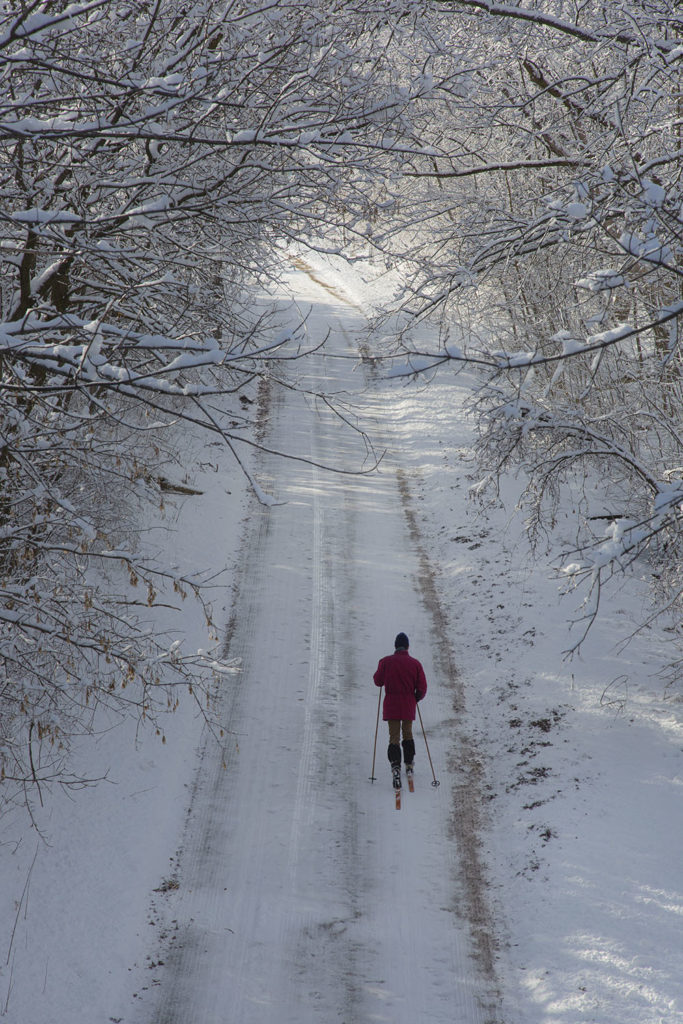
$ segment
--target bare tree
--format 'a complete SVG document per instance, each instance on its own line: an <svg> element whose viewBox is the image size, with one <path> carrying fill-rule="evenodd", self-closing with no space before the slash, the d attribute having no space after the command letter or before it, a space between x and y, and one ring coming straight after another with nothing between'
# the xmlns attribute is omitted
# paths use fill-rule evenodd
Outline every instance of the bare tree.
<svg viewBox="0 0 683 1024"><path fill-rule="evenodd" d="M67 765L69 735L91 728L93 709L100 706L149 718L175 704L178 683L190 685L205 709L212 678L198 684L198 660L150 630L149 611L167 590L200 595L202 582L191 570L176 577L162 560L141 557L134 540L137 502L156 492L166 424L179 421L206 429L223 442L248 473L245 448L262 442L237 422L232 397L250 383L293 386L287 367L325 339L306 340L293 323L285 330L266 313L254 315L253 290L268 291L290 242L305 238L325 247L327 237L358 233L369 212L368 181L388 175L415 146L404 113L423 85L419 75L395 90L391 53L372 45L378 34L390 42L391 32L376 11L355 3L164 2L141 0L37 1L6 5L0 17L0 248L0 367L3 402L0 420L0 642L3 654L1 768L5 780L38 787L51 780L72 781Z"/></svg>
<svg viewBox="0 0 683 1024"><path fill-rule="evenodd" d="M526 494L531 534L550 530L558 501L568 488L579 497L578 548L563 559L569 581L589 580L588 621L595 614L602 581L638 561L651 574L660 610L680 624L683 485L681 350L681 152L681 17L676 5L664 0L630 4L542 2L532 5L450 0L427 5L441 50L432 57L443 73L437 103L442 115L426 123L423 139L433 154L413 156L404 170L414 189L403 201L403 221L397 242L414 275L398 350L407 370L468 364L480 367L483 384L476 403L482 418L481 455L488 469L499 473L521 463L529 477ZM439 325L440 347L416 343L408 327L426 320ZM442 68L450 61L452 73L449 85Z"/></svg>

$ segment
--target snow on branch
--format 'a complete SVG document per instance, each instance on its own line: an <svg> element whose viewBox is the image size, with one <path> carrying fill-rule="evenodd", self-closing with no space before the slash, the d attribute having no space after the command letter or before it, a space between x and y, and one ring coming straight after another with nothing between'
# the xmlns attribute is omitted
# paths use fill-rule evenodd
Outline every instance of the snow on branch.
<svg viewBox="0 0 683 1024"><path fill-rule="evenodd" d="M578 24L545 12L542 8L531 8L515 5L497 3L492 0L436 0L437 3L447 4L449 9L468 8L479 10L494 17L509 18L540 26L585 42L599 42L603 40L613 40L625 46L642 44L642 37L637 32L613 28L611 25L605 28L584 28ZM658 38L651 38L647 41L655 48L675 59L679 54L681 48L676 39Z"/></svg>
<svg viewBox="0 0 683 1024"><path fill-rule="evenodd" d="M635 339L680 318L683 314L683 300L667 308L660 311L659 315L645 325L638 327L628 324L620 324L616 326L586 337L585 342L578 341L569 346L563 344L561 351L549 354L538 352L516 352L494 351L489 358L481 357L477 359L478 363L501 369L521 369L555 363L587 354L594 354L628 340Z"/></svg>

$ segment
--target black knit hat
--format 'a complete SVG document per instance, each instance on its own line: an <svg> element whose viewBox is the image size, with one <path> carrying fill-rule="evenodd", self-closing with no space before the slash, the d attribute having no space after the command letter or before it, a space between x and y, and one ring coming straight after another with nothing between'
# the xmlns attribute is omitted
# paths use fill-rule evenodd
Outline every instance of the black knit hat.
<svg viewBox="0 0 683 1024"><path fill-rule="evenodd" d="M396 649L402 648L403 649L409 649L409 641L408 637L405 633L401 632L396 636L394 645Z"/></svg>

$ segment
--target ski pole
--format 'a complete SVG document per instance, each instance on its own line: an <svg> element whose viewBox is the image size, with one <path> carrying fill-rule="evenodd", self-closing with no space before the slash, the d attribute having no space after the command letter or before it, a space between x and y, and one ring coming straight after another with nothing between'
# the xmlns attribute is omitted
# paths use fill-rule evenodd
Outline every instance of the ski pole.
<svg viewBox="0 0 683 1024"><path fill-rule="evenodd" d="M379 721L380 707L382 688L381 685L379 689L378 700L377 715L375 735L373 751L372 773L369 781L374 782L375 780L374 772L375 768L376 750Z"/></svg>
<svg viewBox="0 0 683 1024"><path fill-rule="evenodd" d="M422 718L418 702L416 705L426 747L429 761L433 776L433 782L430 784L434 787L438 787L441 783L436 778L429 748Z"/></svg>

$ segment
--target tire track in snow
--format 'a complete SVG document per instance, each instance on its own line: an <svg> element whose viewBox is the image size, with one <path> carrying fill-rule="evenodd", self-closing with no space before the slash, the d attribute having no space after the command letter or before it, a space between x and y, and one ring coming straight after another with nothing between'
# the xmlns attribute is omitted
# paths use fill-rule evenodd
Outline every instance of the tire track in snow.
<svg viewBox="0 0 683 1024"><path fill-rule="evenodd" d="M313 711L317 704L324 654L324 638L322 628L324 591L323 580L322 539L323 527L319 496L317 492L317 472L314 471L312 503L313 520L312 525L312 587L310 639L310 656L307 685L303 709L303 737L290 835L290 862L289 866L290 884L294 881L299 860L300 844L303 829L309 825L314 815L314 798L311 791L311 764L315 735Z"/></svg>
<svg viewBox="0 0 683 1024"><path fill-rule="evenodd" d="M437 574L432 564L419 528L407 474L400 467L397 471L398 488L409 532L419 558L420 572L418 581L424 605L431 617L433 626L435 658L443 678L449 680L452 688L455 722L453 727L455 743L450 765L457 781L453 784L453 806L451 829L458 842L459 856L458 866L466 898L468 917L475 941L475 951L481 969L489 984L490 1002L488 1009L494 1021L498 1020L500 999L495 963L495 924L487 896L487 881L480 846L483 769L475 748L464 727L465 696L462 682L448 638L453 631L438 593Z"/></svg>
<svg viewBox="0 0 683 1024"><path fill-rule="evenodd" d="M309 678L306 707L304 711L306 737L299 770L305 782L298 789L309 802L297 816L297 825L292 829L299 876L292 879L302 892L311 886L312 875L323 874L328 891L312 901L315 909L300 925L296 941L295 960L300 988L298 995L301 1020L311 1020L311 1024L334 1019L351 1022L364 1019L356 1014L357 995L354 983L356 946L349 934L359 914L353 881L359 876L353 834L355 817L354 780L349 761L344 759L343 689L349 677L340 660L340 646L334 639L341 626L339 615L344 615L345 601L339 598L340 580L337 568L343 562L341 538L352 532L353 509L348 508L345 483L337 487L315 464L310 469L312 520L312 597ZM310 431L310 454L316 463L327 463L336 442L337 420L329 408L323 405L318 411L315 428ZM316 847L316 865L299 864L300 853ZM349 343L342 325L333 321L326 326ZM328 373L324 356L319 361L323 377ZM337 798L340 792L345 794L343 803ZM341 503L330 495L341 494Z"/></svg>
<svg viewBox="0 0 683 1024"><path fill-rule="evenodd" d="M216 750L214 737L208 736L200 753L182 845L177 858L180 869L180 891L171 902L172 921L169 913L166 928L174 942L164 954L165 970L157 1004L150 1017L146 1012L138 1019L156 1024L221 1023L227 1019L215 1001L207 1001L207 992L220 990L220 977L210 949L224 944L232 929L225 923L231 919L231 895L225 887L224 856L231 843L229 820L224 813L239 769L240 755L239 742L244 724L244 676L236 675L231 694L223 694L222 726L228 739L222 754ZM269 517L262 512L246 531L250 542L239 574L243 582L234 600L239 601L240 615L232 613L226 645L235 640L238 647L247 648L258 641L257 593L244 586L245 579L253 578L260 555L267 545L271 525ZM234 944L233 967L238 974L243 972L246 962L247 946ZM249 842L256 851L263 848L264 828L256 818Z"/></svg>

